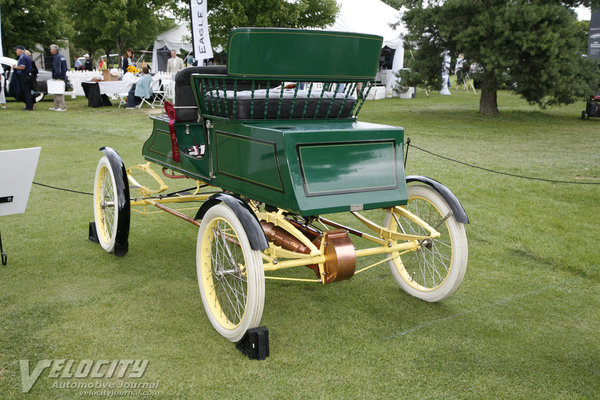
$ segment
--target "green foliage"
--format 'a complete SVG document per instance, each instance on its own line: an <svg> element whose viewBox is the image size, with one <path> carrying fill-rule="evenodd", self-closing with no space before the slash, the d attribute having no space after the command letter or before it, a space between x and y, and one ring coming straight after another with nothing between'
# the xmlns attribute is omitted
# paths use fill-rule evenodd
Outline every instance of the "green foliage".
<svg viewBox="0 0 600 400"><path fill-rule="evenodd" d="M402 4L402 0L381 0L385 3L394 8L399 9L401 8Z"/></svg>
<svg viewBox="0 0 600 400"><path fill-rule="evenodd" d="M23 45L31 50L38 43L45 47L57 42L68 39L72 45L92 55L100 48L109 54L113 49L121 54L125 47L146 48L159 33L173 27L173 22L164 16L165 6L171 3L167 0L154 0L150 1L140 0L92 0L88 1L74 0L55 1L51 0L0 0L3 50L8 56L16 45Z"/></svg>
<svg viewBox="0 0 600 400"><path fill-rule="evenodd" d="M335 0L299 0L295 1L277 0L210 0L208 4L211 43L214 47L220 45L225 47L228 35L231 30L238 27L271 27L294 28L321 28L333 23L338 12L338 6ZM175 1L171 6L181 20L189 20L189 10L188 5Z"/></svg>
<svg viewBox="0 0 600 400"><path fill-rule="evenodd" d="M591 93L597 88L599 81L598 71L592 62L582 58L584 42L582 43L581 26L577 22L574 12L567 7L581 3L591 3L572 1L532 1L514 0L510 1L490 0L483 1L461 0L449 0L424 6L427 2L407 0L403 3L410 8L402 17L410 33L407 37L410 48L417 50L408 65L413 71L405 77L410 84L419 83L438 89L441 85L440 70L441 58L439 54L444 50L450 50L454 57L463 52L468 60L478 63L484 70L482 76L484 95L492 93L504 86L509 87L528 101L542 106L571 103ZM495 103L492 111L497 111Z"/></svg>
<svg viewBox="0 0 600 400"><path fill-rule="evenodd" d="M51 43L56 43L68 37L72 31L69 22L66 17L63 3L55 0L0 0L1 24L3 52L8 56L14 53L12 49L18 45L22 45L29 49L33 49L36 44L40 44L44 47L48 47Z"/></svg>
<svg viewBox="0 0 600 400"><path fill-rule="evenodd" d="M588 20L581 21L577 21L576 24L578 32L579 38L576 43L581 46L579 49L581 52L581 54L586 54L588 49L588 41L590 21Z"/></svg>
<svg viewBox="0 0 600 400"><path fill-rule="evenodd" d="M172 23L160 15L164 1L154 1L132 0L127 1L115 0L95 0L91 2L86 2L78 0L66 0L67 7L76 29L76 33L73 39L75 46L86 50L92 55L97 49L102 49L108 54L113 50L122 55L127 47L140 48L146 48L153 40L157 34L171 27Z"/></svg>

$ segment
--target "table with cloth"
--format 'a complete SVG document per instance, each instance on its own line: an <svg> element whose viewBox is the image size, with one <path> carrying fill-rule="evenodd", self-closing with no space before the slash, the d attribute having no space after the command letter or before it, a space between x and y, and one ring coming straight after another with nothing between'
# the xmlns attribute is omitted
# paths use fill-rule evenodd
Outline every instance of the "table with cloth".
<svg viewBox="0 0 600 400"><path fill-rule="evenodd" d="M124 81L120 80L118 81L81 82L86 98L88 98L88 106L92 107L113 106L108 95L117 95L123 93L127 93L132 85L136 82L133 80Z"/></svg>

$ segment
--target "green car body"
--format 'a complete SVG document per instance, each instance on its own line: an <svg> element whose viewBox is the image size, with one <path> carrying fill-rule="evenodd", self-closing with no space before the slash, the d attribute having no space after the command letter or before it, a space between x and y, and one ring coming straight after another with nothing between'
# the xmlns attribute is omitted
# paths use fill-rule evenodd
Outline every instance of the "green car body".
<svg viewBox="0 0 600 400"><path fill-rule="evenodd" d="M305 216L355 210L380 208L406 204L408 198L402 161L404 133L402 128L376 124L357 122L357 115L375 78L382 38L376 36L333 32L262 28L245 28L232 31L228 45L227 75L192 75L191 82L199 112L198 121L174 122L174 135L177 143L174 148L167 116L153 117L153 133L143 146L143 156L148 160L188 176L263 203ZM299 90L303 82L307 90ZM174 149L180 154L173 158Z"/></svg>

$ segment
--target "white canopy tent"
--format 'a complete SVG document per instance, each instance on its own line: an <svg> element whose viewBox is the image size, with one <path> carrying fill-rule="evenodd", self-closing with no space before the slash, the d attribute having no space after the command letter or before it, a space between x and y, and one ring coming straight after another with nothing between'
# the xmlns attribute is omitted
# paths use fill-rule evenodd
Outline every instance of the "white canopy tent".
<svg viewBox="0 0 600 400"><path fill-rule="evenodd" d="M175 50L178 55L182 49L188 52L192 51L191 34L186 25L188 24L183 24L158 35L154 43L154 47L152 55L152 72L166 71L166 61L170 56L170 51Z"/></svg>
<svg viewBox="0 0 600 400"><path fill-rule="evenodd" d="M340 12L336 19L335 23L330 27L326 28L328 30L374 34L384 37L384 45L394 49L399 48L402 43L402 35L406 33L406 28L402 25L392 29L391 25L400 22L401 12L386 4L379 0L337 0L340 7Z"/></svg>
<svg viewBox="0 0 600 400"><path fill-rule="evenodd" d="M396 80L395 75L403 66L404 53L403 40L403 36L407 31L405 27L401 24L395 28L390 25L400 23L401 11L395 9L379 0L337 0L340 7L340 12L334 24L326 29L334 31L355 32L379 35L383 37L383 46L395 50L391 64L383 66L382 69L378 75L378 79L385 83L386 88L391 90Z"/></svg>

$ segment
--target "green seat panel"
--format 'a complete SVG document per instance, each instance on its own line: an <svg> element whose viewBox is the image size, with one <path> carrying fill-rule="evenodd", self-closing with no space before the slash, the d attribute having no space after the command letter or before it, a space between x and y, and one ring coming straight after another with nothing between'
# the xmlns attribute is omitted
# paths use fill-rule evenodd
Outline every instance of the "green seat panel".
<svg viewBox="0 0 600 400"><path fill-rule="evenodd" d="M277 77L281 79L300 80L314 80L319 79L333 81L338 80L343 81L373 79L377 73L379 56L382 45L382 36L343 32L291 29L261 28L241 28L231 31L228 41L228 52L227 75L232 76L255 77Z"/></svg>

